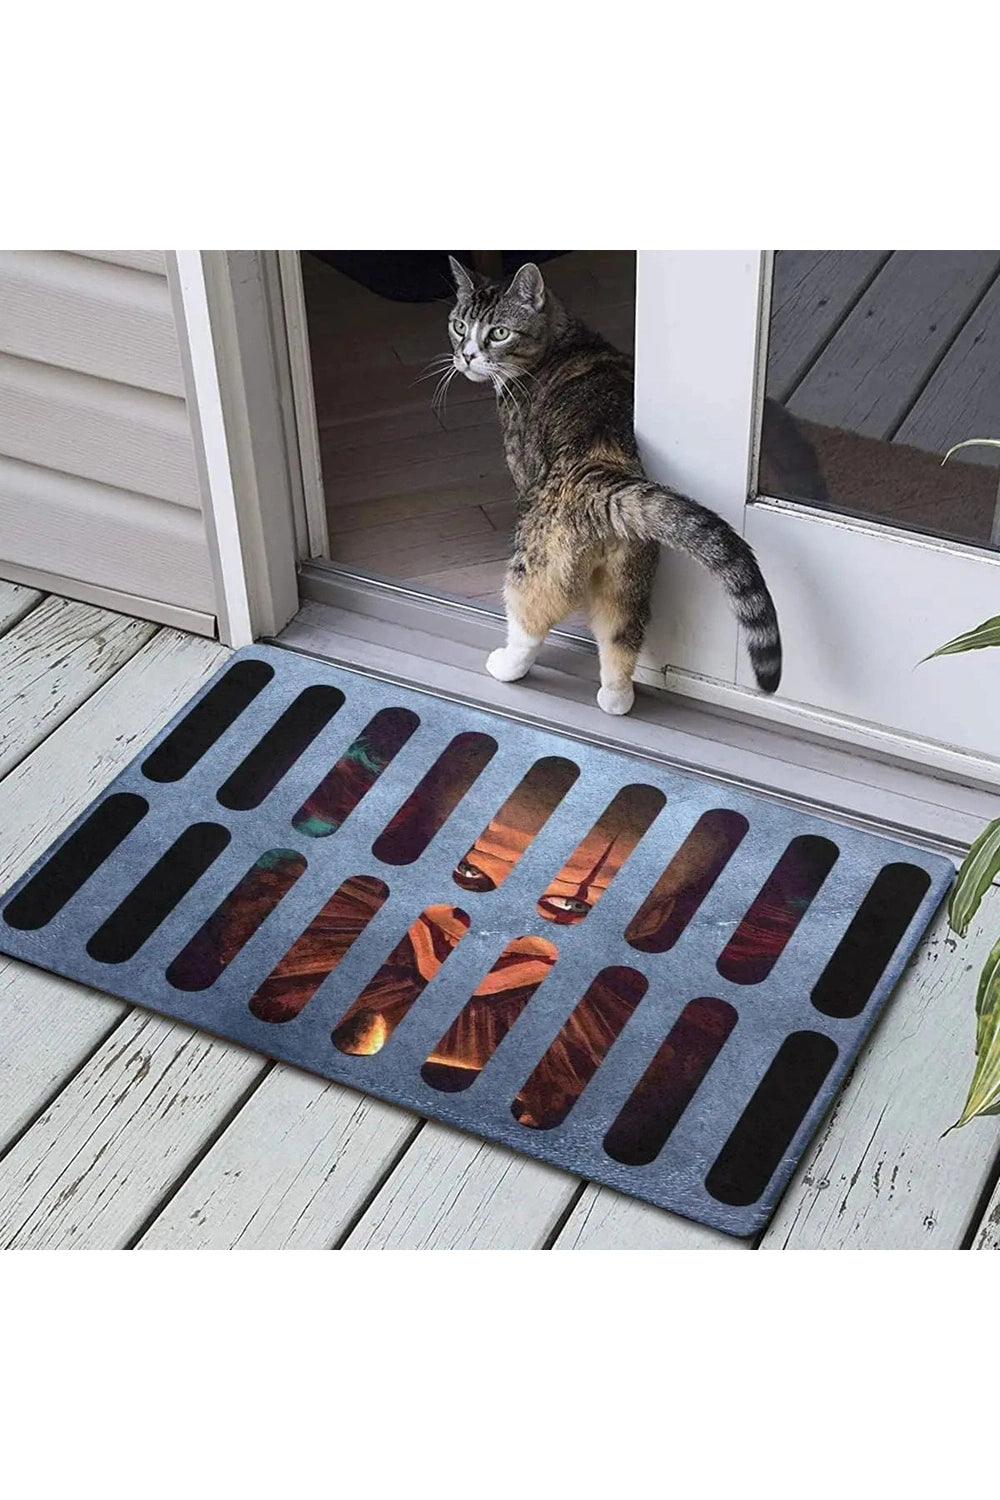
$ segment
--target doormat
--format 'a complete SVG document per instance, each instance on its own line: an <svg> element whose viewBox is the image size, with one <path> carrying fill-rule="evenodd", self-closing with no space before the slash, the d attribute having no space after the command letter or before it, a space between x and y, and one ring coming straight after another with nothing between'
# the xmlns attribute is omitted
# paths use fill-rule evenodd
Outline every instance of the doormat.
<svg viewBox="0 0 1000 1500"><path fill-rule="evenodd" d="M742 1237L762 1227L955 873L949 860L645 761L275 648L241 650L2 899L1 951Z"/></svg>

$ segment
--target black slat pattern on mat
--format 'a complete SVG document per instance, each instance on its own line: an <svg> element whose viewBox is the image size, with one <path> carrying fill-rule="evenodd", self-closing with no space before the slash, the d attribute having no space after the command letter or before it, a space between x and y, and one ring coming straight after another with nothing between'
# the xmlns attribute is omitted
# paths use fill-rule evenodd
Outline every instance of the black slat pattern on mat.
<svg viewBox="0 0 1000 1500"><path fill-rule="evenodd" d="M270 647L241 651L3 899L1 950L728 1231L747 1235L761 1228L954 875L947 860L688 775Z"/></svg>

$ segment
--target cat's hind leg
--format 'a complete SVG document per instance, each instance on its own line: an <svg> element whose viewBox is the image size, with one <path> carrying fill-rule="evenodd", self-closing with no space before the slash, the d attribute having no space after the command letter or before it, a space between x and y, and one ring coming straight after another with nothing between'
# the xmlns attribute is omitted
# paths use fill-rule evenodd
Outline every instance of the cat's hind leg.
<svg viewBox="0 0 1000 1500"><path fill-rule="evenodd" d="M610 551L602 565L593 571L588 588L588 611L590 624L598 645L601 683L597 696L598 705L604 712L615 715L627 715L634 703L633 675L650 616L650 598L658 551L655 544L637 546L623 546Z"/></svg>
<svg viewBox="0 0 1000 1500"><path fill-rule="evenodd" d="M486 664L487 670L497 681L510 682L520 679L529 671L548 632L581 604L584 590L582 581L575 587L549 570L528 570L513 568L508 572L504 588L507 628L507 643L489 655Z"/></svg>

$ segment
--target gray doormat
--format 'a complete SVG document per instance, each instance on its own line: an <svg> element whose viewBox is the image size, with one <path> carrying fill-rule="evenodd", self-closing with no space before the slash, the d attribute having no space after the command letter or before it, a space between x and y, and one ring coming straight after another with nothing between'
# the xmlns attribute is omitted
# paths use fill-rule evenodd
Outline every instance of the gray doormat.
<svg viewBox="0 0 1000 1500"><path fill-rule="evenodd" d="M240 651L3 899L0 950L739 1236L764 1224L955 873L946 859L627 756L270 647Z"/></svg>

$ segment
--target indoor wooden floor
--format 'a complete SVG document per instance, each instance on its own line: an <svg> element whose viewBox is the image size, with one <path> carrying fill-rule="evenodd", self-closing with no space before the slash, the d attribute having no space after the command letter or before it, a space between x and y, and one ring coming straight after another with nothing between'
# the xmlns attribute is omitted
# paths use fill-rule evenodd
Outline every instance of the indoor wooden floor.
<svg viewBox="0 0 1000 1500"><path fill-rule="evenodd" d="M0 957L0 1249L747 1249L752 1247L530 1159L278 1063L235 1045L17 961ZM764 1249L1000 1248L999 1121L984 1118L941 1137L964 1097L972 1062L974 979L996 934L1000 889L991 890L961 945L951 938L939 914L758 1244ZM0 889L7 889L190 698L230 653L216 642L0 582ZM481 651L466 652L481 673Z"/></svg>
<svg viewBox="0 0 1000 1500"><path fill-rule="evenodd" d="M997 458L983 450L941 472L939 456L962 438L1000 433L1000 252L784 251L777 256L769 347L767 393L791 412L815 442L834 497L847 512L874 514L902 525L988 544L996 506L996 471L981 468ZM444 412L431 407L434 382L419 379L429 360L446 350L446 302L413 304L386 300L306 252L302 257L332 559L354 571L497 608L514 512L491 389L454 379ZM566 303L623 350L633 348L635 255L625 251L574 251L544 264L544 275ZM809 498L777 485L771 490L785 498Z"/></svg>

